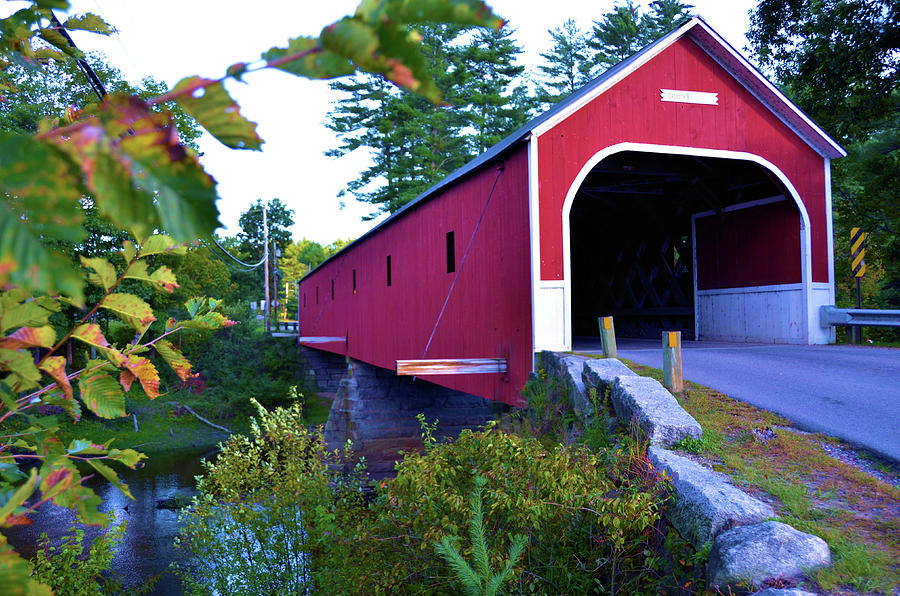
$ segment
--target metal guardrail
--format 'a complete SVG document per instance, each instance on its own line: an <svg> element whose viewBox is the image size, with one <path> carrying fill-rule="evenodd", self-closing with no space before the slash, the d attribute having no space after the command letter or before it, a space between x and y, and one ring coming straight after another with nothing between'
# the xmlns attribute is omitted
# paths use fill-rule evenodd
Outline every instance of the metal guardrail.
<svg viewBox="0 0 900 596"><path fill-rule="evenodd" d="M820 309L820 323L823 327L828 326L900 327L900 310L854 309L839 309L832 305L822 305Z"/></svg>

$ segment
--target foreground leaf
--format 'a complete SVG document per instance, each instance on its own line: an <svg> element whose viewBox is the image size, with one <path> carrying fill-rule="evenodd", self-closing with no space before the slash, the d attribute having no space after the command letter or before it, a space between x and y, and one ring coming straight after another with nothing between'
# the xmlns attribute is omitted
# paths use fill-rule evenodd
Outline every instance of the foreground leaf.
<svg viewBox="0 0 900 596"><path fill-rule="evenodd" d="M0 584L4 589L4 596L52 596L53 592L50 587L35 581L31 576L31 568L28 562L17 554L6 542L5 536L0 535Z"/></svg>
<svg viewBox="0 0 900 596"><path fill-rule="evenodd" d="M88 280L107 291L116 283L118 277L115 268L107 260L100 257L88 258L82 256L80 258L82 266L86 268L93 269L94 273L88 273Z"/></svg>
<svg viewBox="0 0 900 596"><path fill-rule="evenodd" d="M38 347L51 348L54 344L56 338L56 334L53 328L49 326L43 326L41 327L22 327L13 333L5 337L0 338L0 348L13 349L31 348Z"/></svg>
<svg viewBox="0 0 900 596"><path fill-rule="evenodd" d="M72 337L92 346L99 348L107 348L109 345L99 326L92 323L79 325L73 332Z"/></svg>
<svg viewBox="0 0 900 596"><path fill-rule="evenodd" d="M68 296L78 305L84 304L83 280L66 256L50 249L40 241L34 230L21 220L20 216L10 211L6 204L0 203L0 272L5 275L9 283L20 285L35 291L53 294L59 292Z"/></svg>
<svg viewBox="0 0 900 596"><path fill-rule="evenodd" d="M126 369L139 380L146 395L151 399L153 399L159 396L159 377L157 369L148 359L130 354L123 364ZM123 382L123 387L128 391Z"/></svg>
<svg viewBox="0 0 900 596"><path fill-rule="evenodd" d="M186 381L194 376L191 370L191 364L173 344L166 340L160 340L155 345L157 352L168 364L182 381Z"/></svg>
<svg viewBox="0 0 900 596"><path fill-rule="evenodd" d="M41 376L31 354L27 352L0 348L0 369L8 373L7 382L14 392L27 390L38 386L40 382Z"/></svg>
<svg viewBox="0 0 900 596"><path fill-rule="evenodd" d="M108 419L126 416L124 394L120 385L113 377L104 372L87 373L77 380L81 391L81 399L84 404L99 417Z"/></svg>
<svg viewBox="0 0 900 596"><path fill-rule="evenodd" d="M127 484L121 481L114 470L97 459L90 459L86 462L129 498L135 500Z"/></svg>
<svg viewBox="0 0 900 596"><path fill-rule="evenodd" d="M6 525L9 518L14 515L17 509L22 506L25 502L34 492L37 486L39 479L37 468L32 468L30 473L29 480L16 489L0 507L0 527Z"/></svg>
<svg viewBox="0 0 900 596"><path fill-rule="evenodd" d="M180 287L173 271L167 266L161 266L151 274L148 269L145 261L137 261L128 270L124 277L128 279L134 279L142 281L149 284L157 289L171 293L176 289Z"/></svg>
<svg viewBox="0 0 900 596"><path fill-rule="evenodd" d="M131 326L142 334L156 318L153 314L151 307L143 300L135 295L122 293L114 293L106 296L101 301L100 306L116 314L117 317L127 324Z"/></svg>
<svg viewBox="0 0 900 596"><path fill-rule="evenodd" d="M159 254L166 254L181 255L186 254L187 249L169 236L162 234L156 234L149 237L141 246L139 252L140 256L144 257Z"/></svg>
<svg viewBox="0 0 900 596"><path fill-rule="evenodd" d="M256 124L248 120L240 114L239 107L226 91L223 84L209 79L204 79L195 76L183 79L173 88L173 92L203 84L202 93L196 93L179 96L176 100L179 105L202 126L221 142L230 148L259 150L263 141L256 132Z"/></svg>

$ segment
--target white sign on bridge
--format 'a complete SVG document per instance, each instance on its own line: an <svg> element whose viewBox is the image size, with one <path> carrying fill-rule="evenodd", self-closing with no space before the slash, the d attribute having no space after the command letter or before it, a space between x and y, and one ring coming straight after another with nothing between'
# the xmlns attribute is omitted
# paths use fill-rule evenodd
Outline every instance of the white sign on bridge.
<svg viewBox="0 0 900 596"><path fill-rule="evenodd" d="M666 102L671 102L688 103L706 105L718 105L718 93L667 89L661 89L661 101Z"/></svg>

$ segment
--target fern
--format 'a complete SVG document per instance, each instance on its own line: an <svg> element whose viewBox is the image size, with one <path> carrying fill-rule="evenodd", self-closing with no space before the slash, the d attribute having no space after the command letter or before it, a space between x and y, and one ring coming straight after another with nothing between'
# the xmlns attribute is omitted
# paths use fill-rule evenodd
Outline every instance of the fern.
<svg viewBox="0 0 900 596"><path fill-rule="evenodd" d="M515 566L524 554L527 543L527 537L522 535L513 536L504 567L499 572L491 573L490 556L485 535L482 493L487 481L481 477L477 477L470 501L472 509L472 515L469 525L469 533L473 551L474 567L465 560L457 547L458 537L447 535L435 544L435 550L445 561L452 570L464 593L468 596L493 596L502 593L503 587L512 576Z"/></svg>

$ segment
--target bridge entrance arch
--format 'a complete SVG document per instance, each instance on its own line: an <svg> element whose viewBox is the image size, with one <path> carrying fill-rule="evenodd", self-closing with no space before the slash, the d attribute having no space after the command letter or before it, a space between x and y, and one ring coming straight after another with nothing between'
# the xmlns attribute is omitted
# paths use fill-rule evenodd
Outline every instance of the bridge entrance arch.
<svg viewBox="0 0 900 596"><path fill-rule="evenodd" d="M692 148L622 144L598 152L584 167L572 186L563 208L564 227L567 339L577 344L579 336L596 336L598 316L614 315L618 336L658 338L662 330L681 330L685 339L708 339L806 343L810 271L809 246L809 219L804 203L788 179L776 167L757 156L745 153Z"/></svg>

